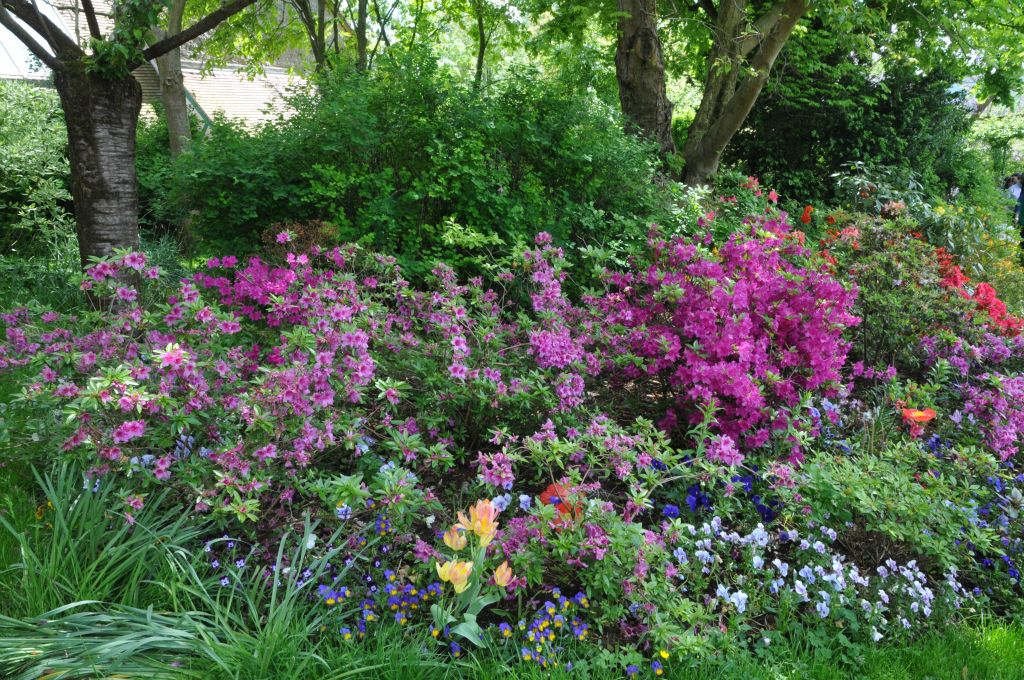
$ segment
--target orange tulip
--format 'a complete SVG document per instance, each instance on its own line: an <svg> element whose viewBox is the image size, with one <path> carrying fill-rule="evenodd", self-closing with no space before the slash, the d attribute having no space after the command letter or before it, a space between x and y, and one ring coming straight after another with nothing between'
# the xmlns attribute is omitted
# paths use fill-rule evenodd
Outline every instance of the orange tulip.
<svg viewBox="0 0 1024 680"><path fill-rule="evenodd" d="M929 422L935 418L937 414L933 409L928 408L923 410L913 409L903 409L902 414L905 421L923 424Z"/></svg>
<svg viewBox="0 0 1024 680"><path fill-rule="evenodd" d="M480 540L480 546L487 546L495 536L498 524L496 518L500 511L487 499L482 499L469 508L469 518L462 512L458 513L459 523L454 526L467 531L472 531Z"/></svg>
<svg viewBox="0 0 1024 680"><path fill-rule="evenodd" d="M445 532L443 539L444 543L451 549L457 552L466 547L467 543L467 539L460 530L456 526L452 526L449 530Z"/></svg>
<svg viewBox="0 0 1024 680"><path fill-rule="evenodd" d="M506 587L513 577L512 571L508 564L507 559L495 569L494 576L494 580L497 585L503 588Z"/></svg>

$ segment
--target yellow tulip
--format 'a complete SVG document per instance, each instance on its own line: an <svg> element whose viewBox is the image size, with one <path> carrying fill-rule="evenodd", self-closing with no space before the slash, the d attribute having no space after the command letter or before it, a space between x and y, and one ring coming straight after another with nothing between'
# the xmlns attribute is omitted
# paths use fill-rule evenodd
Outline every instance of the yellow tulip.
<svg viewBox="0 0 1024 680"><path fill-rule="evenodd" d="M495 569L494 578L495 583L500 587L505 588L511 580L513 576L512 571L508 564L507 559Z"/></svg>
<svg viewBox="0 0 1024 680"><path fill-rule="evenodd" d="M487 499L482 499L469 508L469 518L462 512L458 513L459 523L454 526L474 533L479 537L481 546L487 546L495 536L498 524L496 518L500 511Z"/></svg>
<svg viewBox="0 0 1024 680"><path fill-rule="evenodd" d="M459 529L457 526L452 526L443 536L444 543L451 549L456 552L466 547L467 543L467 539Z"/></svg>
<svg viewBox="0 0 1024 680"><path fill-rule="evenodd" d="M455 593L462 593L468 586L468 580L472 572L473 562L454 561L450 561L443 564L437 563L436 567L439 578L443 581L452 583L455 588Z"/></svg>

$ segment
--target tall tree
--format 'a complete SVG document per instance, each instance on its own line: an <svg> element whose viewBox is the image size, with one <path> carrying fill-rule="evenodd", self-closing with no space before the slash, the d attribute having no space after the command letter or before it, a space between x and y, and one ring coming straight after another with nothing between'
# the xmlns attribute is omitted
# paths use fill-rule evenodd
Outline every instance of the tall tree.
<svg viewBox="0 0 1024 680"><path fill-rule="evenodd" d="M356 63L356 69L359 71L366 71L368 64L368 47L367 32L368 10L368 0L357 0L356 41L357 52Z"/></svg>
<svg viewBox="0 0 1024 680"><path fill-rule="evenodd" d="M135 144L137 124L142 101L142 90L130 71L150 60L155 59L216 27L221 22L252 4L256 0L230 0L185 29L151 42L166 7L158 0L126 0L116 5L113 30L106 36L101 33L92 0L82 0L82 9L89 27L90 47L85 49L40 11L32 0L0 0L0 22L51 70L65 117L68 135L71 184L81 262L84 267L92 257L109 255L114 249L138 247L138 198L135 165Z"/></svg>
<svg viewBox="0 0 1024 680"><path fill-rule="evenodd" d="M191 144L191 131L184 80L181 63L181 48L174 48L155 58L161 89L161 99L166 115L169 139L169 147L172 157L180 155ZM167 27L153 31L159 40L181 32L186 0L172 0L167 15Z"/></svg>
<svg viewBox="0 0 1024 680"><path fill-rule="evenodd" d="M772 66L799 20L810 8L809 0L778 0L757 17L750 16L751 1L747 0L719 0L717 7L712 0L702 0L700 7L714 23L711 49L708 53L703 96L687 135L683 153L685 163L683 179L687 184L702 184L716 172L726 146L743 124L768 79Z"/></svg>
<svg viewBox="0 0 1024 680"><path fill-rule="evenodd" d="M672 135L672 104L667 98L665 68L661 44L658 34L656 0L619 0L618 5L620 12L618 27L619 32L615 60L621 107L628 123L649 136L657 142L662 155L666 156L675 152L675 146Z"/></svg>

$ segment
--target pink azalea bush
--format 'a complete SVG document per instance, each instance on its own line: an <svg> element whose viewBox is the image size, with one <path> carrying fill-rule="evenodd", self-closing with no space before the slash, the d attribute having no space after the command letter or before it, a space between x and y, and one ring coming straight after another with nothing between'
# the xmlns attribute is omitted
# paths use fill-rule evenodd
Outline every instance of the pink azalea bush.
<svg viewBox="0 0 1024 680"><path fill-rule="evenodd" d="M89 269L81 286L110 305L72 317L37 308L20 308L1 315L0 371L17 374L24 387L19 404L35 416L32 432L56 455L81 462L92 483L118 485L127 508L138 511L150 488L172 487L188 513L213 517L233 530L267 542L307 510L343 529L347 556L354 560L369 538L379 542L386 583L358 584L375 618L397 597L396 622L404 625L428 598L413 585L436 576L440 544L459 553L458 534L439 535L455 521L449 511L478 498L501 515L500 527L478 548L481 563L510 565L499 576L509 609L517 597L536 609L538 593L561 603L556 586L580 587L599 603L592 619L630 641L704 645L723 627L763 627L765 612L796 611L815 620L857 620L862 637L878 638L930 617L933 606L957 607L970 600L954 573L925 575L916 564L860 565L838 547L834 532L809 520L808 442L830 453L852 449L840 440L843 421L869 414L861 393L842 382L858 290L840 280L827 259L809 251L781 214L771 209L722 242L651 234L646 249L625 266L604 273L605 288L574 297L566 255L545 233L489 286L438 264L425 286L411 285L393 259L352 246L287 255L282 263L228 256L210 259L203 270L178 282L166 282L141 253L122 253ZM1019 340L994 336L987 346L933 344L924 353L965 371L958 395L964 419L986 424L978 440L1010 465L1022 426L1017 409L1024 391L1009 367L1021 354ZM334 606L357 585L331 581L318 591ZM920 448L941 417L916 436L894 429L903 444ZM857 363L852 372L857 379L895 376ZM455 612L441 584L432 584L429 598ZM362 638L369 618L354 624L338 614L345 631ZM440 624L434 636L458 646ZM695 518L713 512L722 518L703 524ZM470 582L445 570L444 582Z"/></svg>
<svg viewBox="0 0 1024 680"><path fill-rule="evenodd" d="M668 404L660 423L667 431L699 422L701 409L712 404L716 407L715 429L748 450L766 445L773 433L795 426L794 411L805 391L835 392L848 347L842 332L859 321L850 312L857 290L845 287L793 237L784 218L757 220L712 253L710 242L652 235L648 254L632 271L609 273L610 292L593 303L606 323L618 326L602 335L607 355L618 359L614 377L637 384L640 390L658 395Z"/></svg>

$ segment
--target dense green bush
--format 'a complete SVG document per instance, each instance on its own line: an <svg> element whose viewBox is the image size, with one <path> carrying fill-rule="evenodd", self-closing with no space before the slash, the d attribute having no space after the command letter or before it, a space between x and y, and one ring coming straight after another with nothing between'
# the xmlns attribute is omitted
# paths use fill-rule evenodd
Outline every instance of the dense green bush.
<svg viewBox="0 0 1024 680"><path fill-rule="evenodd" d="M916 64L892 60L872 64L875 55L854 37L823 36L812 31L798 40L789 41L769 84L761 94L744 127L727 150L727 159L775 186L786 197L800 197L811 202L835 202L829 175L838 171L845 162L866 161L916 171L928 195L944 196L954 187L977 186L975 165L987 172L990 164L961 144L971 125L970 111L962 104L962 95L950 91L958 80L940 71L922 73Z"/></svg>
<svg viewBox="0 0 1024 680"><path fill-rule="evenodd" d="M973 306L966 300L941 286L943 275L933 246L913 235L913 230L921 228L916 223L904 220L890 221L838 214L834 228L823 242L829 257L834 257L836 270L847 274L859 290L855 310L862 322L850 333L852 361L883 368L889 365L914 375L920 370L922 357L917 345L922 337L941 328L952 329L961 336L969 336L979 331L968 315Z"/></svg>
<svg viewBox="0 0 1024 680"><path fill-rule="evenodd" d="M45 251L53 242L63 240L73 233L73 216L70 211L69 168L66 153L67 137L57 95L53 90L21 82L0 81L0 254L12 253L35 254Z"/></svg>
<svg viewBox="0 0 1024 680"><path fill-rule="evenodd" d="M438 66L430 55L413 55L384 61L370 75L337 68L314 88L291 99L295 116L251 132L224 120L215 125L212 135L175 163L170 181L150 179L149 174L163 172L159 163L140 159L140 181L150 192L151 207L172 219L169 209L190 210L192 232L211 250L224 250L227 241L250 251L258 233L276 224L323 220L335 225L339 241L355 241L396 254L404 265L422 274L438 256L462 268L492 260L486 249L502 252L539 230L548 230L559 240L595 244L631 234L642 238L649 220L665 217L667 193L655 184L656 162L650 148L623 132L618 111L596 98L527 70L511 72L481 93Z"/></svg>

